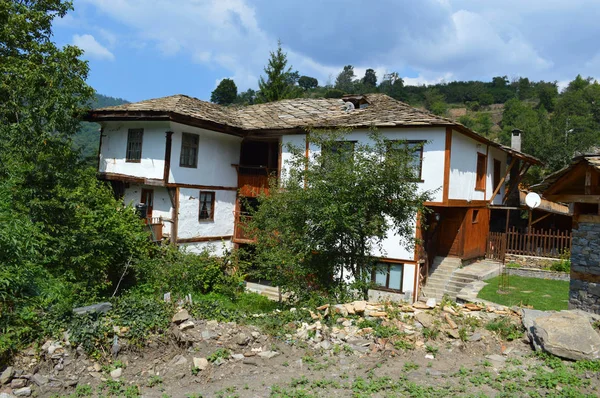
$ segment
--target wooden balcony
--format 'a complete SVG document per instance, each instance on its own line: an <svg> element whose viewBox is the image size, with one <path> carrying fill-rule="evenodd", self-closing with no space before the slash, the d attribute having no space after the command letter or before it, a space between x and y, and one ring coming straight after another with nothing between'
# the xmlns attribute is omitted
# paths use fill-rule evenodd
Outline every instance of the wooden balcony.
<svg viewBox="0 0 600 398"><path fill-rule="evenodd" d="M151 234L151 238L153 242L158 242L162 241L163 237L163 222L162 217L148 217L145 222Z"/></svg>
<svg viewBox="0 0 600 398"><path fill-rule="evenodd" d="M247 224L250 219L251 221L251 216L244 212L234 212L235 216L234 228L234 232L233 239L234 243L239 243L246 244L256 242L252 235L251 231L248 231Z"/></svg>
<svg viewBox="0 0 600 398"><path fill-rule="evenodd" d="M269 194L269 185L270 179L277 176L277 169L272 169L260 166L254 166L232 165L236 168L238 175L238 188L241 196L250 197L257 197L262 193Z"/></svg>

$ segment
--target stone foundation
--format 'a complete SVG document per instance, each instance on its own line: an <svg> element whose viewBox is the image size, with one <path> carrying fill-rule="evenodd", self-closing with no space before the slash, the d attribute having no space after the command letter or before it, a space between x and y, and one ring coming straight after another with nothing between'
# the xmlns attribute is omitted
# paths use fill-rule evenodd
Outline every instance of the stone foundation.
<svg viewBox="0 0 600 398"><path fill-rule="evenodd" d="M571 255L571 276L569 300L569 309L580 309L590 312L600 314L600 224L594 223L580 222L577 227L573 229L573 233Z"/></svg>
<svg viewBox="0 0 600 398"><path fill-rule="evenodd" d="M507 272L511 275L515 275L524 277L553 280L569 281L570 277L569 273L563 272L559 272L534 268L506 268Z"/></svg>
<svg viewBox="0 0 600 398"><path fill-rule="evenodd" d="M505 259L505 264L514 263L518 264L525 268L535 268L539 269L550 268L554 262L561 260L557 258L539 257L509 254L506 254Z"/></svg>

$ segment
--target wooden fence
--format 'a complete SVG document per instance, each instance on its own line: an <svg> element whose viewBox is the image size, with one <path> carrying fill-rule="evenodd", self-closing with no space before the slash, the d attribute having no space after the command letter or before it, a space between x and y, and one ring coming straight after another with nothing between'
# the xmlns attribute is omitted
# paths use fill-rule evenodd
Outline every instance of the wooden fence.
<svg viewBox="0 0 600 398"><path fill-rule="evenodd" d="M572 235L570 231L559 231L539 229L532 229L527 232L522 232L513 227L505 233L491 232L489 234L486 256L488 258L500 261L504 261L506 254L554 258L558 258L562 254L571 249L571 239Z"/></svg>

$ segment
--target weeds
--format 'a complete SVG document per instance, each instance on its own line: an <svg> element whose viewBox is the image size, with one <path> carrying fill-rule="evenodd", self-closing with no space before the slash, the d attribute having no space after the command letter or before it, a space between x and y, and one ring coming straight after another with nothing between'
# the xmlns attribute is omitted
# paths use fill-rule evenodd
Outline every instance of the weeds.
<svg viewBox="0 0 600 398"><path fill-rule="evenodd" d="M491 321L487 323L486 328L487 330L495 332L502 338L505 340L510 341L520 338L523 334L524 330L522 326L512 323L510 319L506 317L502 317Z"/></svg>

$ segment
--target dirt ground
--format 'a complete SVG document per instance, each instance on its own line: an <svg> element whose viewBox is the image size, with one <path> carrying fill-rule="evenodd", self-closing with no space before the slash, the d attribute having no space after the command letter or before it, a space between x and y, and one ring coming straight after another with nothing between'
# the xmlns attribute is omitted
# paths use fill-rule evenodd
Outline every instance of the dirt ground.
<svg viewBox="0 0 600 398"><path fill-rule="evenodd" d="M26 350L15 359L13 380L0 388L0 393L26 395L29 391L11 388L11 383L28 385L32 397L104 397L111 396L138 397L376 397L515 396L563 396L568 397L597 396L600 385L600 363L593 361L579 364L534 354L526 336L507 342L483 326L470 332L468 339L456 338L444 333L423 341L420 329L412 335L402 335L414 343L405 347L392 337L382 338L360 331L354 335L345 337L342 345L333 336L336 330L323 330L324 340L316 333L309 333L310 337L298 338L306 324L298 328L300 332L279 338L264 334L257 327L190 319L188 326L173 324L167 335L151 337L143 350L122 350L115 359L97 361L63 342L47 343L43 348ZM409 331L414 327L405 319L403 326L397 321L397 327ZM446 315L439 310L435 315L443 319Z"/></svg>

